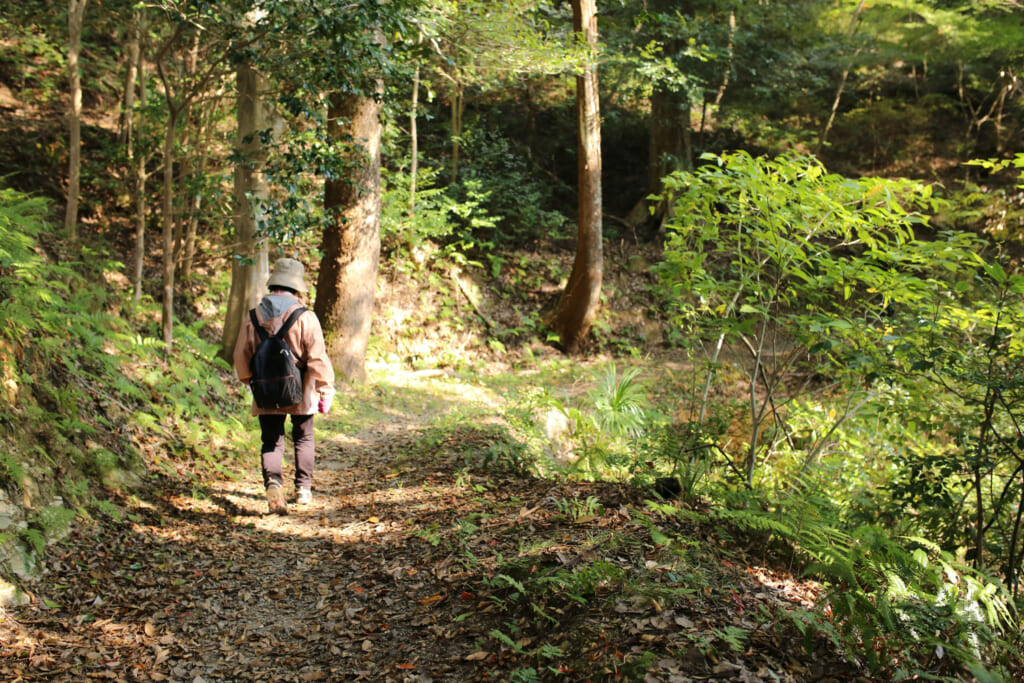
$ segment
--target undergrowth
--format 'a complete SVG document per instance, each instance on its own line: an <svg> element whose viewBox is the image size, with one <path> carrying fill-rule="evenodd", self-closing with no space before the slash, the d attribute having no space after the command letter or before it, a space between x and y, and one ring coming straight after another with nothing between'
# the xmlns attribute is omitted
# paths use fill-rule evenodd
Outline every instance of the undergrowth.
<svg viewBox="0 0 1024 683"><path fill-rule="evenodd" d="M554 399L550 391L519 387L508 393L501 426L483 428L449 418L424 432L413 448L417 457L459 458L476 474L507 472L558 481L617 481L634 486L658 502L650 504L657 517L715 528L717 536L750 556L749 562L789 562L789 570L822 583L824 596L816 607L791 611L781 618L802 635L807 647L839 651L855 666L889 681L916 678L954 681L969 677L989 681L1012 680L1021 667L1014 635L1017 619L1013 600L999 580L971 566L962 553L949 551L920 535L903 534L851 517L850 499L867 494L844 469L831 466L827 460L801 474L802 451L769 462L755 489L746 488L717 444L726 427L675 421L649 403L643 373L604 366L593 372L589 392L583 377L574 398ZM517 558L501 561L484 580L496 607L508 614L510 627L490 636L524 663L523 676L551 674L565 659L549 656L566 643L538 636L555 623L564 628L575 608L593 608L606 597L581 587L594 575L616 590L624 590L625 578L598 553L567 571L546 567L526 550ZM687 534L636 515L660 554L677 557L673 575L696 571ZM585 522L606 513L598 498L584 495L549 501L556 516L571 524ZM544 447L553 435L544 433L543 418L552 411L564 417L572 458L564 463L553 461ZM628 573L629 592L659 593L663 577L634 566ZM724 649L741 646L745 634L722 632L700 647ZM675 482L675 488L661 488L666 480ZM697 586L707 579L687 580Z"/></svg>
<svg viewBox="0 0 1024 683"><path fill-rule="evenodd" d="M73 516L112 512L108 493L140 482L148 468L196 477L206 470L226 471L223 464L237 455L247 434L240 410L241 403L227 382L228 369L199 334L202 324L176 326L176 345L170 350L161 342L139 332L151 310L130 308L129 295L113 284L121 267L100 248L80 245L77 253L48 253L42 243L53 233L48 202L7 189L0 191L0 310L5 322L0 331L0 431L5 445L0 450L0 487L10 499L22 501L27 516L20 534L1 529L7 545L16 544L31 564L47 539L62 535Z"/></svg>

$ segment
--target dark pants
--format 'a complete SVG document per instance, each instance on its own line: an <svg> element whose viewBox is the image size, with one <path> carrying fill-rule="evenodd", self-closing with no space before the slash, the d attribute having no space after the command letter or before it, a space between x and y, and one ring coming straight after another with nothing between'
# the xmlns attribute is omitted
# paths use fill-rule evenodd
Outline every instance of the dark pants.
<svg viewBox="0 0 1024 683"><path fill-rule="evenodd" d="M286 415L259 415L262 439L261 462L264 487L274 483L283 485L282 464L285 448L285 423ZM295 488L311 488L315 460L314 415L291 415L293 440L295 453Z"/></svg>

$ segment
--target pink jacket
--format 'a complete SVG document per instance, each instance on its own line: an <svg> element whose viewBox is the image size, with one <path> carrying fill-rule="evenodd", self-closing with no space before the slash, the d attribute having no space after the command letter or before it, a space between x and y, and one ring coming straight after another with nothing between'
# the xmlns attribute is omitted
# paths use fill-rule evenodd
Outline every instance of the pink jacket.
<svg viewBox="0 0 1024 683"><path fill-rule="evenodd" d="M299 367L303 369L304 383L304 397L302 402L296 406L280 409L259 409L253 401L252 414L292 414L307 415L316 413L321 394L333 396L335 376L332 364L328 356L320 323L313 311L309 310L301 315L289 330L285 338L296 355ZM282 292L276 292L263 298L256 309L257 317L268 334L275 334L294 308L305 305L297 296ZM246 313L233 353L234 367L239 380L247 385L251 376L250 363L258 342L256 331Z"/></svg>

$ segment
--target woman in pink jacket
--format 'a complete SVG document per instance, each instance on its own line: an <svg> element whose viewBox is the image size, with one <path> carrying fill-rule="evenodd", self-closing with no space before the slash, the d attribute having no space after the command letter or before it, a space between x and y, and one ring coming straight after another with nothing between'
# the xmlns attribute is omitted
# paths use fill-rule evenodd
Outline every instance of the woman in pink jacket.
<svg viewBox="0 0 1024 683"><path fill-rule="evenodd" d="M259 408L254 401L252 411L259 419L262 440L261 455L262 473L270 514L287 514L283 487L282 464L285 448L285 418L290 415L295 456L295 472L296 504L305 505L312 501L312 481L315 462L314 414L328 412L335 392L333 368L327 353L320 322L311 309L300 315L284 336L303 375L303 398L297 405L275 408ZM275 334L293 311L304 306L301 296L307 292L302 263L289 257L277 260L267 283L269 294L263 298L255 310L259 323L269 335ZM233 355L235 369L239 379L248 385L252 375L250 363L259 342L258 335L248 315L240 328Z"/></svg>

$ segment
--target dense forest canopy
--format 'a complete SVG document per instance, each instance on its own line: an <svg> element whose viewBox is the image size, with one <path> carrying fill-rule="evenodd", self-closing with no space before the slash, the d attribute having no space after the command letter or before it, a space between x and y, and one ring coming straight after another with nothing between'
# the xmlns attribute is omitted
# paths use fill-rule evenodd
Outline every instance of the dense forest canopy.
<svg viewBox="0 0 1024 683"><path fill-rule="evenodd" d="M513 462L539 475L648 484L673 479L683 507L713 500L716 518L780 543L831 588L828 616L807 616L800 628L827 636L850 660L879 674L1011 679L1021 671L1018 610L1024 555L1024 271L1021 267L1024 207L1024 10L1016 0L758 0L533 0L499 3L484 0L8 1L0 14L0 300L6 313L0 356L7 402L1 422L59 420L62 449L85 454L46 468L52 484L66 468L102 481L168 419L193 424L175 443L184 461L202 451L209 398L183 388L219 377L247 311L263 294L269 265L279 256L297 257L308 267L332 360L347 383L366 382L368 360L461 371L473 366L443 336L463 334L465 352L526 363L542 348L557 348L575 363L603 353L624 366L645 357L685 364L688 387L651 403L636 369L608 372L582 402L547 397L572 427L572 464ZM417 305L388 320L377 293L404 277L417 284ZM1 456L0 486L10 494L28 489L26 468L14 456ZM97 395L116 394L117 417L76 408ZM427 351L411 338L421 332L447 349ZM166 392L173 408L135 408ZM542 420L532 413L518 427L539 435ZM38 532L8 540L38 546Z"/></svg>

